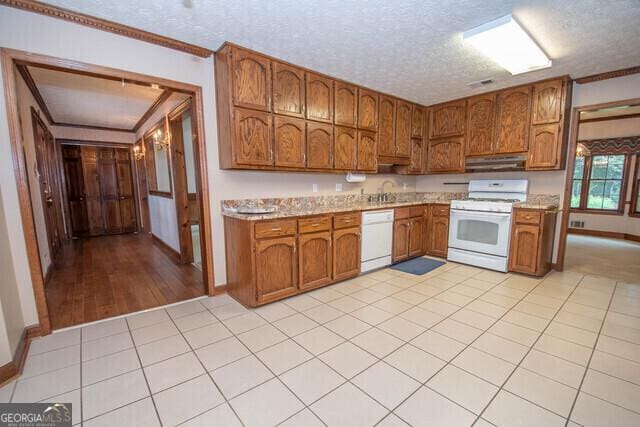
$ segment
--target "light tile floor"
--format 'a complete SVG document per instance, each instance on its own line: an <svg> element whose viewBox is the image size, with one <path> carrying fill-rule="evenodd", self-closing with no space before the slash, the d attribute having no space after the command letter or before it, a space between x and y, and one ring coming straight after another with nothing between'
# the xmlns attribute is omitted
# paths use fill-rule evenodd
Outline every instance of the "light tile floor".
<svg viewBox="0 0 640 427"><path fill-rule="evenodd" d="M421 277L387 269L252 310L246 309L225 294L52 334L32 342L22 378L0 389L1 402L64 401L73 403L73 423L88 426L218 425L223 426L370 426L471 426L577 426L640 426L640 285L572 272L552 273L540 280L449 263Z"/></svg>

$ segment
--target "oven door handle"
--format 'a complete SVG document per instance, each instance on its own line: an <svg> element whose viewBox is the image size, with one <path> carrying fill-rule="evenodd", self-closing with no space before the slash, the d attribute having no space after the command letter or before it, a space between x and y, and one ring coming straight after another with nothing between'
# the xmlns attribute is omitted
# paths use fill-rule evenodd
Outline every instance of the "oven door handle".
<svg viewBox="0 0 640 427"><path fill-rule="evenodd" d="M498 212L484 211L475 211L463 210L451 209L451 215L452 219L456 214L458 218L464 216L478 218L506 218L511 217L511 213Z"/></svg>

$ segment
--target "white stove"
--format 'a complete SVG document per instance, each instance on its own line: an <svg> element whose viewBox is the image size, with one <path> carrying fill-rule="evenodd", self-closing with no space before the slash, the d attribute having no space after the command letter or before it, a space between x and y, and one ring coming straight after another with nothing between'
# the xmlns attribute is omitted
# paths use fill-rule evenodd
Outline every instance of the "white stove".
<svg viewBox="0 0 640 427"><path fill-rule="evenodd" d="M463 200L455 200L451 202L450 218L448 259L454 261L500 271L506 272L508 267L508 257L511 229L511 220L514 203L526 201L528 186L528 180L475 180L470 182L468 189L469 197Z"/></svg>

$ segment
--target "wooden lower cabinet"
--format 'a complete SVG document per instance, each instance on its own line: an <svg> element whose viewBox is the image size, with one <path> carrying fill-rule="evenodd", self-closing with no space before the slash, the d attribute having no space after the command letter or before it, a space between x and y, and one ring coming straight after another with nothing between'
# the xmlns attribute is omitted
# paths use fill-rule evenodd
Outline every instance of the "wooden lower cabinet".
<svg viewBox="0 0 640 427"><path fill-rule="evenodd" d="M300 235L298 239L299 245L299 252L298 257L299 261L299 288L302 290L309 289L325 285L332 282L332 238L330 230L324 232L304 234Z"/></svg>
<svg viewBox="0 0 640 427"><path fill-rule="evenodd" d="M445 258L447 257L448 249L449 217L449 205L434 204L429 207L429 211L425 236L426 253L435 256Z"/></svg>
<svg viewBox="0 0 640 427"><path fill-rule="evenodd" d="M403 261L407 259L424 255L424 243L425 223L424 214L425 206L415 206L410 208L399 208L395 210L396 218L394 222L393 245L392 262L398 262Z"/></svg>
<svg viewBox="0 0 640 427"><path fill-rule="evenodd" d="M276 300L296 293L297 289L297 270L298 264L296 254L296 239L294 236L278 238L259 240L255 243L256 285L256 291L257 299L259 303L264 303Z"/></svg>
<svg viewBox="0 0 640 427"><path fill-rule="evenodd" d="M409 246L410 226L409 219L394 220L392 261L395 263L408 259L409 255Z"/></svg>
<svg viewBox="0 0 640 427"><path fill-rule="evenodd" d="M424 234L424 224L425 222L423 217L417 217L409 219L409 236L408 257L415 257L420 256L424 254L423 248Z"/></svg>
<svg viewBox="0 0 640 427"><path fill-rule="evenodd" d="M509 271L538 276L543 276L551 269L553 248L553 243L555 232L556 212L531 209L515 209L509 256Z"/></svg>
<svg viewBox="0 0 640 427"><path fill-rule="evenodd" d="M333 235L333 281L343 280L360 275L361 251L361 232L359 227L340 229L334 230Z"/></svg>

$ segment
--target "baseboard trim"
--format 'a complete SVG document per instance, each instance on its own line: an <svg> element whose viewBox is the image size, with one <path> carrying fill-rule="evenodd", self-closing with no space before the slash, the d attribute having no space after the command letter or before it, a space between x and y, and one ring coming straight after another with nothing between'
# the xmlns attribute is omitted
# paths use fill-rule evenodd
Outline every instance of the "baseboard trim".
<svg viewBox="0 0 640 427"><path fill-rule="evenodd" d="M0 387L4 386L7 383L18 377L22 373L31 341L42 334L40 325L33 325L24 329L21 338L15 351L14 356L12 361L0 367Z"/></svg>
<svg viewBox="0 0 640 427"><path fill-rule="evenodd" d="M595 230L583 229L572 228L568 228L567 233L572 234L585 235L597 237L603 237L640 242L640 236L626 233L615 232Z"/></svg>
<svg viewBox="0 0 640 427"><path fill-rule="evenodd" d="M180 253L163 241L158 237L152 233L151 234L153 242L157 244L160 248L174 258L177 262L181 263L181 258Z"/></svg>

